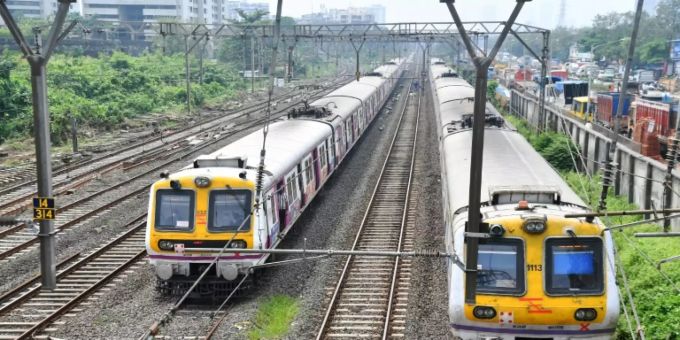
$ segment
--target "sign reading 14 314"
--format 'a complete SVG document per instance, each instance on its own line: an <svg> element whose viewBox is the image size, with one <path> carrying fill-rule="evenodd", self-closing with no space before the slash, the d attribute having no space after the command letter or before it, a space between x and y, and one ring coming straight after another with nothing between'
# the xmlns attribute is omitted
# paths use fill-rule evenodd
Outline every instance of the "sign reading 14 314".
<svg viewBox="0 0 680 340"><path fill-rule="evenodd" d="M54 220L56 215L54 198L47 198L40 197L36 198L33 198L33 218L36 220Z"/></svg>

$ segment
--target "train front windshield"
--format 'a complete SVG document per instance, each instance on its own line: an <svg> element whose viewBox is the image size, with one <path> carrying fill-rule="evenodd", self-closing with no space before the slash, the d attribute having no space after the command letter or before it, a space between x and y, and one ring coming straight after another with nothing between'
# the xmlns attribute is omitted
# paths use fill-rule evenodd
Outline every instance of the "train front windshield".
<svg viewBox="0 0 680 340"><path fill-rule="evenodd" d="M244 232L250 230L250 214L252 203L252 194L250 190L220 190L210 192L209 211L208 228L210 231L223 232Z"/></svg>
<svg viewBox="0 0 680 340"><path fill-rule="evenodd" d="M195 196L194 192L189 190L157 190L156 195L155 228L159 230L185 231L189 231L193 228Z"/></svg>
<svg viewBox="0 0 680 340"><path fill-rule="evenodd" d="M524 292L524 280L523 276L524 270L523 260L524 258L522 241L517 239L501 239L497 240L480 240L478 255L478 264L479 268L477 280L477 288L480 293L489 293L518 294Z"/></svg>
<svg viewBox="0 0 680 340"><path fill-rule="evenodd" d="M597 238L557 238L546 240L546 264L548 272L546 276L546 286L548 294L563 295L589 295L603 293L603 265L602 240Z"/></svg>

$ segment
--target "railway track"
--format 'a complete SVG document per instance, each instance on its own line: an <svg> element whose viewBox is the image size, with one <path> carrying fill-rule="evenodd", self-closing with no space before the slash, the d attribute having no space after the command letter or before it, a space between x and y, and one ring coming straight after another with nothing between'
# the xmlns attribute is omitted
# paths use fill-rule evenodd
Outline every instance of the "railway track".
<svg viewBox="0 0 680 340"><path fill-rule="evenodd" d="M0 339L25 339L32 338L42 331L48 333L54 329L47 328L62 316L68 313L78 312L77 306L124 272L129 270L145 256L144 232L146 223L145 213L127 224L129 230L97 250L74 263L63 268L57 273L57 288L52 291L42 291L38 276L34 278L3 296L3 301L0 307Z"/></svg>
<svg viewBox="0 0 680 340"><path fill-rule="evenodd" d="M162 162L143 172L127 179L127 180L102 189L67 205L57 209L57 219L54 228L60 233L69 229L75 229L104 214L110 210L134 196L147 193L148 188L149 176L154 175L159 171L166 168L174 163L188 158L197 152L223 141L227 138L258 126L264 123L266 117L260 117L253 120L242 122L238 125L232 123L230 127L225 129L218 129L216 133L205 135L201 142L197 144L187 144L181 147L158 154L154 160ZM35 233L27 230L26 225L20 224L0 231L0 261L5 262L30 251L36 247L38 240ZM274 112L274 118L280 117L286 114L287 110L297 103L292 102ZM102 203L100 198L106 195L112 195L117 196ZM313 94L313 98L330 90L326 89ZM4 215L1 210L0 215Z"/></svg>
<svg viewBox="0 0 680 340"><path fill-rule="evenodd" d="M330 291L331 295L326 312L316 339L352 339L363 338L382 339L403 337L410 280L410 268L411 260L387 257L370 257L360 258L349 256L346 261L336 285ZM398 127L371 199L352 247L353 250L388 251L413 250L413 232L407 228L408 222L414 220L415 212L409 210L411 185L414 170L416 141L420 110L420 94L410 95L413 83L411 82L408 95L402 111ZM411 100L417 95L417 103Z"/></svg>

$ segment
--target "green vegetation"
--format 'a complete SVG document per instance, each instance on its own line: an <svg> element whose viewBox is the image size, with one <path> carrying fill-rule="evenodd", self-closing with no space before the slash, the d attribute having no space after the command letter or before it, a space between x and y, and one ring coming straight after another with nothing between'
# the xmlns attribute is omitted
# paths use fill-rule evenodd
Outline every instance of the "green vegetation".
<svg viewBox="0 0 680 340"><path fill-rule="evenodd" d="M98 58L86 57L76 57L60 54L53 57L48 67L48 94L50 106L52 139L56 145L66 140L71 117L75 117L83 126L99 130L107 130L115 127L126 119L137 115L170 108L186 102L186 88L184 80L184 57L179 55L165 56L150 54L134 57L119 52L103 55ZM18 53L5 52L0 63L0 97L10 99L0 102L0 142L25 136L32 131L31 91L28 66ZM234 96L242 83L233 81L237 76L237 72L233 67L212 61L204 61L203 84L199 84L198 67L194 66L191 98L193 106L200 106L209 98Z"/></svg>
<svg viewBox="0 0 680 340"><path fill-rule="evenodd" d="M621 264L624 268L636 308L648 339L680 339L680 262L664 264L661 270L668 278L664 277L655 267L659 260L680 255L680 238L638 239L632 235L637 232L661 231L658 225L647 224L612 232ZM552 132L537 134L531 130L526 122L515 117L506 115L506 119L514 124L518 130L555 168L559 169L567 182L591 207L598 203L601 187L599 176L588 177L573 171L573 165L567 167L567 161L572 162L568 150L563 146L570 142L566 136ZM636 205L629 203L625 197L615 195L611 187L606 203L609 210L613 211L639 209ZM618 324L616 339L630 339L630 332L623 312ZM640 220L642 216L622 216L604 220L606 225L613 226ZM629 303L620 272L617 279L624 301L629 306ZM555 148L559 147L564 154L560 156ZM635 331L635 324L633 320L633 327Z"/></svg>
<svg viewBox="0 0 680 340"><path fill-rule="evenodd" d="M252 340L267 339L283 339L289 330L292 321L297 314L299 310L298 302L294 298L284 295L276 295L263 300L260 305L257 313L253 322L253 327L248 333L248 338Z"/></svg>

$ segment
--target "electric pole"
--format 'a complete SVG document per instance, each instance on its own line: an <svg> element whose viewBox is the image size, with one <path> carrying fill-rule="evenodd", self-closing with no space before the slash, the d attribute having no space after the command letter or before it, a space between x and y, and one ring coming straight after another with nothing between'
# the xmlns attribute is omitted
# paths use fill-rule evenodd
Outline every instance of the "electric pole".
<svg viewBox="0 0 680 340"><path fill-rule="evenodd" d="M71 3L76 0L58 0L58 8L45 45L43 46L39 32L35 32L36 43L34 50L30 47L7 7L5 0L0 0L0 16L1 16L30 66L34 123L37 175L38 201L52 201L52 213L47 216L33 214L40 220L39 234L42 288L52 290L56 288L56 266L54 218L54 202L52 196L52 173L50 147L50 121L48 105L46 76L46 66L58 42L68 34L68 30L62 33L62 28Z"/></svg>

